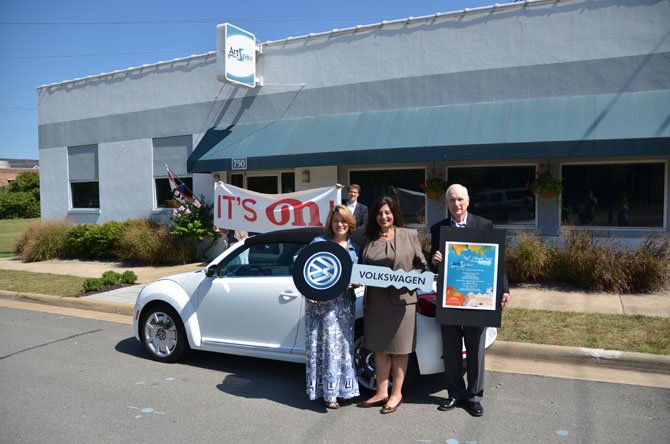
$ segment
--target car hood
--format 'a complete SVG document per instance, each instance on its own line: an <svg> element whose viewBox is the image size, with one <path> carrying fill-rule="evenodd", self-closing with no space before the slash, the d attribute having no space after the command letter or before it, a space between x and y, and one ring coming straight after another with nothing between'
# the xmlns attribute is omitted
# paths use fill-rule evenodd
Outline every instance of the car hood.
<svg viewBox="0 0 670 444"><path fill-rule="evenodd" d="M185 272L167 276L159 278L156 282L168 280L174 282L182 287L189 294L193 294L193 292L206 276L203 270L196 270L198 271Z"/></svg>

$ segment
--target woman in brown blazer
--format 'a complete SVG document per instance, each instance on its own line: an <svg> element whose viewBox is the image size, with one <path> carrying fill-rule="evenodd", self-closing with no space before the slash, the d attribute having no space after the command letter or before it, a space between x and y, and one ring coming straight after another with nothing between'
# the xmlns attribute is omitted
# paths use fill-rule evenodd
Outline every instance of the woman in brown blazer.
<svg viewBox="0 0 670 444"><path fill-rule="evenodd" d="M415 292L393 287L383 288L366 286L364 302L364 331L366 348L375 352L377 391L373 397L356 405L364 408L381 406L380 414L394 413L402 402L402 387L408 363L409 355L415 350L416 334L416 313L415 306L417 299ZM427 267L416 230L405 228L401 210L396 201L392 197L384 196L377 199L371 207L365 229L365 245L360 260L361 264L381 266L408 271L414 270L425 271ZM393 382L389 396L389 380L392 376Z"/></svg>

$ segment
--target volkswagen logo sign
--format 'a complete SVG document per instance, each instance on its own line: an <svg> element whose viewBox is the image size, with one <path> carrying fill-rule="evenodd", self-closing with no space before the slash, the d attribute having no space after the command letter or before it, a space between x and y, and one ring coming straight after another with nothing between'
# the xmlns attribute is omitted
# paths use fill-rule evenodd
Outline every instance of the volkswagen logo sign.
<svg viewBox="0 0 670 444"><path fill-rule="evenodd" d="M334 254L326 252L320 252L311 256L304 265L303 272L306 283L315 289L320 290L324 290L329 288L336 284L341 275L342 268L339 260Z"/></svg>
<svg viewBox="0 0 670 444"><path fill-rule="evenodd" d="M352 265L352 261L347 251L339 245L332 242L317 242L304 248L294 262L292 276L297 289L307 298L318 301L326 301L336 297L345 291L350 281Z"/></svg>

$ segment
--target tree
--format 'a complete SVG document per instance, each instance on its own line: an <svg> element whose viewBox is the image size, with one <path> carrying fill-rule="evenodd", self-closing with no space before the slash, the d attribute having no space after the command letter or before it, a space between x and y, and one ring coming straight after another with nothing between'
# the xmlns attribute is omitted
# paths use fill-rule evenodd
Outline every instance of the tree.
<svg viewBox="0 0 670 444"><path fill-rule="evenodd" d="M15 180L4 187L0 188L0 219L36 218L40 216L40 209L39 174L36 172L25 172L18 175Z"/></svg>

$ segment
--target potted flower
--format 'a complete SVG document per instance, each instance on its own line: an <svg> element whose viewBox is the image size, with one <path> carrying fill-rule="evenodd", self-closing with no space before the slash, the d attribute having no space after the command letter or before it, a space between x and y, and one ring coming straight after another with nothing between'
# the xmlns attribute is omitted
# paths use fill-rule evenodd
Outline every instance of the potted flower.
<svg viewBox="0 0 670 444"><path fill-rule="evenodd" d="M545 198L555 198L562 192L563 186L561 182L552 176L548 169L538 174L537 172L535 181L530 184L530 187L534 195Z"/></svg>
<svg viewBox="0 0 670 444"><path fill-rule="evenodd" d="M444 180L439 176L437 177L429 178L419 185L420 189L424 192L429 199L440 199L444 197L446 190L449 186L448 182Z"/></svg>

